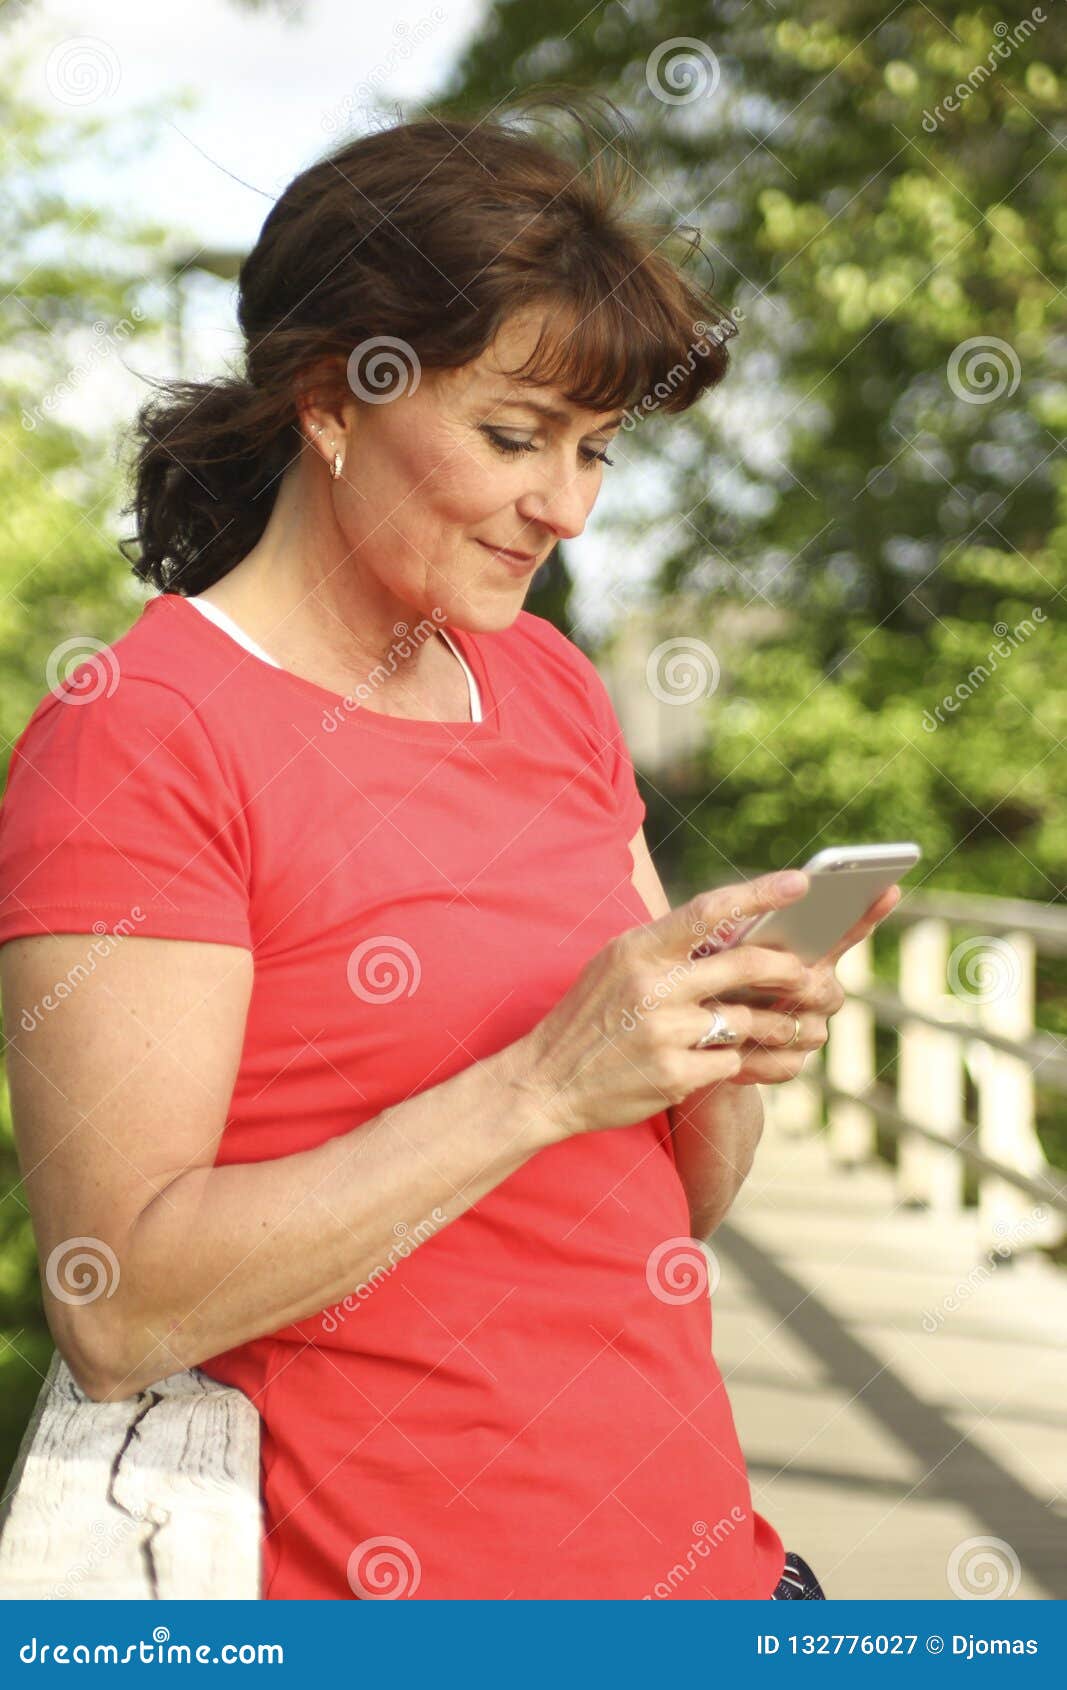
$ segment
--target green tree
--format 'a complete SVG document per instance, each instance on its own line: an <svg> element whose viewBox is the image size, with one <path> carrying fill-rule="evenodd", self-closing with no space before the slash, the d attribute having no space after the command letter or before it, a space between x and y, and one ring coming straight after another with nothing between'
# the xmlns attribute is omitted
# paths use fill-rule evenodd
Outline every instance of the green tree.
<svg viewBox="0 0 1067 1690"><path fill-rule="evenodd" d="M716 268L716 297L741 314L728 383L686 418L643 421L618 442L626 468L653 457L663 470L664 509L628 537L669 536L655 591L697 587L712 610L719 600L779 607L781 628L723 667L720 687L705 704L707 749L689 794L648 789L653 830L686 880L701 881L726 859L762 867L791 861L815 842L913 833L924 845L931 884L1056 899L1064 883L1066 839L1056 753L1063 703L1049 686L1067 656L1059 600L1067 578L1062 510L1067 223L1067 158L1061 146L1064 12L1048 5L1009 27L989 7L841 0L765 6L688 0L599 7L578 19L565 0L497 0L437 110L484 110L534 81L611 94L630 124L650 210L697 227ZM604 126L604 146L624 144Z"/></svg>
<svg viewBox="0 0 1067 1690"><path fill-rule="evenodd" d="M123 357L136 368L147 337L162 327L144 279L155 270L166 231L146 220L125 219L69 198L58 184L74 148L89 146L116 168L150 144L160 120L158 111L135 113L117 131L101 118L65 123L43 113L23 93L25 62L9 62L0 91L0 349L0 658L4 679L0 707L4 779L12 743L49 687L95 649L120 635L133 620L144 597L115 546L127 495L114 432L83 430L63 420L68 401L107 358ZM52 1342L43 1318L35 1244L15 1153L7 1083L0 1090L0 1471L7 1473L52 1353Z"/></svg>

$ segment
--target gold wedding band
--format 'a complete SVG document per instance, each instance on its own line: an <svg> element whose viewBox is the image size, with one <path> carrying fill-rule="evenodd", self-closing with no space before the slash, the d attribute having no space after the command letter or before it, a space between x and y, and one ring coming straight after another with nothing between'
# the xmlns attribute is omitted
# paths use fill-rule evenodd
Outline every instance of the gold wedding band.
<svg viewBox="0 0 1067 1690"><path fill-rule="evenodd" d="M792 1037L780 1048L788 1048L797 1042L800 1035L801 1027L801 1020L793 1013L791 1017L794 1022L794 1031Z"/></svg>

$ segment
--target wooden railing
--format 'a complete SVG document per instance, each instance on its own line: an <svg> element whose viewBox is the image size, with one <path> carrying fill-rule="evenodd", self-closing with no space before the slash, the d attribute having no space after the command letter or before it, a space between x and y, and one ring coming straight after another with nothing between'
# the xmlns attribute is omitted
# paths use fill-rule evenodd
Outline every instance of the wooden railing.
<svg viewBox="0 0 1067 1690"><path fill-rule="evenodd" d="M831 1158L842 1168L875 1158L878 1126L896 1140L897 1201L944 1214L964 1207L966 1168L975 1172L981 1246L1005 1254L1062 1241L1067 1231L1067 1170L1049 1165L1034 1126L1036 1085L1067 1094L1067 1041L1034 1027L1035 962L1038 956L1067 956L1067 909L1019 900L945 893L912 893L906 895L877 933L845 954L836 970L848 996L830 1025L829 1041L797 1080L764 1091L772 1114L788 1129L805 1130L826 1121ZM892 926L901 930L896 990L875 981L872 949ZM893 1029L896 1087L882 1080L876 1050L876 1028ZM967 1117L968 1095L974 1098L973 1120Z"/></svg>
<svg viewBox="0 0 1067 1690"><path fill-rule="evenodd" d="M0 1512L0 1599L255 1599L261 1595L260 1416L251 1400L194 1369L177 1373L132 1398L112 1403L97 1403L83 1393L56 1352L24 1436Z"/></svg>

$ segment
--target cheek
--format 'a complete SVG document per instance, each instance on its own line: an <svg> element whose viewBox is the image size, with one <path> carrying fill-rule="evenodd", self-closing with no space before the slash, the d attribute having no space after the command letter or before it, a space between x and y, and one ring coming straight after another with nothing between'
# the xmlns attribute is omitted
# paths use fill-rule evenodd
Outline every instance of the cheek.
<svg viewBox="0 0 1067 1690"><path fill-rule="evenodd" d="M495 464L483 460L476 449L468 445L440 455L418 490L418 503L428 520L436 525L461 528L470 533L476 532L486 519L513 503L522 493L521 477L510 464Z"/></svg>

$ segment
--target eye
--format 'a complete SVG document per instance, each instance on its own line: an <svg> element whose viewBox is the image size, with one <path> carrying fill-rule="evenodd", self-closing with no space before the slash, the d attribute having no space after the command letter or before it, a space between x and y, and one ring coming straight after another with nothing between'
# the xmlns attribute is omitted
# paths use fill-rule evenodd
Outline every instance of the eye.
<svg viewBox="0 0 1067 1690"><path fill-rule="evenodd" d="M532 440L517 440L502 434L490 426L483 425L482 430L496 449L506 455L534 451L538 449ZM595 462L600 462L610 466L615 462L605 453L583 449L582 456L586 467Z"/></svg>

